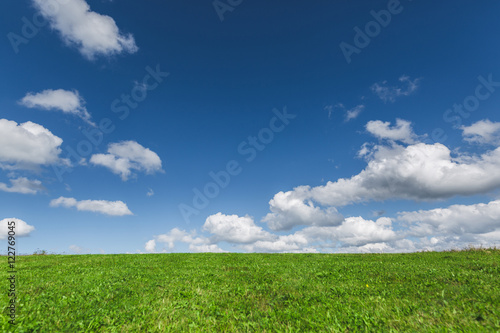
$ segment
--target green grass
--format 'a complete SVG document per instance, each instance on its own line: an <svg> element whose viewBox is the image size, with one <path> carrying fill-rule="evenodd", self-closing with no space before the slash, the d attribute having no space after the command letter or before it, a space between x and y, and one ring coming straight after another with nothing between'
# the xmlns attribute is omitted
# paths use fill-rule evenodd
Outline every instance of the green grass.
<svg viewBox="0 0 500 333"><path fill-rule="evenodd" d="M8 324L7 307L2 308L0 330L4 332L173 332L185 331L240 332L392 332L402 331L445 332L500 332L500 249L453 252L400 254L331 255L323 254L173 254L121 255L38 255L17 257L17 323L14 327ZM7 258L3 257L5 269L1 273L2 287L1 300L3 305L7 304Z"/></svg>

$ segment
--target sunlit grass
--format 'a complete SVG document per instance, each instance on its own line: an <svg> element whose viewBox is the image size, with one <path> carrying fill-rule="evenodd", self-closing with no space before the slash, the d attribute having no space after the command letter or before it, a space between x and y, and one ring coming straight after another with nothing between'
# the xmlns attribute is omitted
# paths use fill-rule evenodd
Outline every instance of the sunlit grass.
<svg viewBox="0 0 500 333"><path fill-rule="evenodd" d="M5 292L0 293L3 307L0 331L25 332L168 332L190 331L237 332L255 331L262 332L286 331L291 332L324 331L336 332L457 331L500 331L500 250L471 250L466 251L437 253L341 255L313 254L169 254L103 255L38 255L17 257L17 289L18 297L16 326L12 327L8 322L6 305L8 301L6 271L2 269L2 279Z"/></svg>

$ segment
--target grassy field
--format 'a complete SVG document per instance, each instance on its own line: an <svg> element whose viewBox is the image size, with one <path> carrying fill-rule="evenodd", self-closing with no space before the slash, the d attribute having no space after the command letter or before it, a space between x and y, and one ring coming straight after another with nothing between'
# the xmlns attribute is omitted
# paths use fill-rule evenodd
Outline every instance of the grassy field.
<svg viewBox="0 0 500 333"><path fill-rule="evenodd" d="M475 332L500 332L500 250L471 250L458 252L398 254L331 255L323 254L163 254L109 255L37 255L17 257L17 323L14 327L8 323L7 270L7 258L2 256L4 267L1 277L5 292L1 291L2 310L0 328L2 332L151 332L207 331L244 332L248 331L267 332L375 332L407 331L440 332L456 331Z"/></svg>

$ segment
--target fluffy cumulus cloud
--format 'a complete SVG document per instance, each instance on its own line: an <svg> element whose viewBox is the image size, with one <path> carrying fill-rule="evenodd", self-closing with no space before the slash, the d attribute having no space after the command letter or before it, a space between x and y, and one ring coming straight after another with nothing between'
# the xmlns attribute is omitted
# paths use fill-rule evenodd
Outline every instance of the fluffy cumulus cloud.
<svg viewBox="0 0 500 333"><path fill-rule="evenodd" d="M87 58L92 59L100 55L107 56L126 52L133 53L138 50L134 39L131 34L125 34L120 31L113 18L91 11L90 7L85 0L33 0L35 7L50 23L51 28L57 31L60 35L63 41L68 45L77 47L81 54Z"/></svg>
<svg viewBox="0 0 500 333"><path fill-rule="evenodd" d="M208 217L202 230L209 234L205 236L198 236L196 231L188 232L175 228L166 234L156 236L144 245L147 252L156 252L157 244L162 242L169 251L175 249L175 244L179 242L187 244L190 252L226 252L218 246L222 242L227 243L232 247L245 252L311 253L317 253L319 249L328 249L337 248L371 246L378 249L384 242L396 242L401 238L392 228L392 220L388 218L380 218L376 221L366 220L360 217L347 218L337 226L311 226L287 235L281 235L266 231L255 225L253 219L247 216L243 217L218 213Z"/></svg>
<svg viewBox="0 0 500 333"><path fill-rule="evenodd" d="M371 87L372 92L378 96L382 101L387 102L394 102L399 97L404 96L408 96L414 93L418 89L419 85L420 79L412 79L408 76L404 75L399 78L400 85L396 86L388 86L386 81L381 81L383 82L373 84Z"/></svg>
<svg viewBox="0 0 500 333"><path fill-rule="evenodd" d="M40 191L44 190L41 181L37 180L30 180L24 177L20 177L15 179L10 179L11 186L0 182L0 191L15 193L28 194L35 194Z"/></svg>
<svg viewBox="0 0 500 333"><path fill-rule="evenodd" d="M463 132L463 136L466 141L473 143L483 144L500 145L500 122L492 122L486 119L487 120L481 120L475 123L470 126L462 126L461 129Z"/></svg>
<svg viewBox="0 0 500 333"><path fill-rule="evenodd" d="M37 166L55 164L68 163L60 158L62 139L54 135L52 132L40 125L29 121L21 124L5 119L0 119L0 168L9 169L32 169Z"/></svg>
<svg viewBox="0 0 500 333"><path fill-rule="evenodd" d="M374 221L370 220L366 220L361 217L348 217L341 225L334 227L308 227L298 232L298 234L311 241L331 242L334 244L340 243L344 246L362 246L373 243L379 243L396 240L399 236L392 230L392 219L383 217Z"/></svg>
<svg viewBox="0 0 500 333"><path fill-rule="evenodd" d="M162 161L156 153L134 141L124 141L117 143L111 143L108 147L108 154L94 154L90 159L90 163L106 167L116 174L120 175L124 182L134 175L131 170L142 171L148 174L151 174L162 171Z"/></svg>
<svg viewBox="0 0 500 333"><path fill-rule="evenodd" d="M162 252L174 251L176 247L176 243L182 243L187 244L190 252L226 252L219 248L217 244L210 243L209 238L197 236L195 231L189 233L184 230L174 228L167 233L154 236L154 238L145 243L145 250L150 253L157 252L157 247L163 244Z"/></svg>
<svg viewBox="0 0 500 333"><path fill-rule="evenodd" d="M164 251L171 251L175 249L177 243L183 243L187 245L190 252L227 252L219 247L219 243L223 242L228 243L241 250L249 252L317 252L314 248L307 247L307 239L301 235L289 235L279 236L266 231L261 227L257 226L252 218L247 216L241 217L234 215L227 215L220 213L208 216L202 229L209 234L206 236L199 236L196 231L189 232L175 228L164 234L155 236L145 244L145 250L149 252L156 252L159 244L164 244Z"/></svg>
<svg viewBox="0 0 500 333"><path fill-rule="evenodd" d="M121 201L91 200L83 200L79 201L74 198L60 197L59 198L51 200L50 205L52 207L61 207L70 208L75 207L79 211L87 211L99 213L112 216L118 216L133 215L125 203Z"/></svg>
<svg viewBox="0 0 500 333"><path fill-rule="evenodd" d="M145 246L145 250L148 252L152 253L156 252L156 241L153 239L146 242Z"/></svg>
<svg viewBox="0 0 500 333"><path fill-rule="evenodd" d="M380 201L389 199L429 200L450 198L458 195L467 196L489 192L500 187L500 148L490 151L478 156L464 154L452 156L451 151L444 145L437 143L431 145L422 143L405 147L395 144L391 146L376 146L367 154L368 166L358 174L347 179L343 178L330 182L323 186L312 187L308 186L299 186L292 191L277 193L271 201L271 216L276 212L276 203L279 203L279 215L284 216L291 216L296 215L297 207L307 207L312 212L314 205L305 203L313 201L325 206L338 207L350 204L375 200ZM266 218L267 223L274 223L272 219Z"/></svg>
<svg viewBox="0 0 500 333"><path fill-rule="evenodd" d="M376 220L368 220L361 217L348 217L336 226L309 226L289 234L276 234L255 226L253 219L218 213L207 218L207 222L217 221L216 228L204 228L206 236L197 235L196 231L187 232L176 228L166 234L157 236L145 244L146 251L155 253L158 242L165 244L164 250L173 251L176 243L187 243L189 252L225 252L219 245L223 242L240 251L249 252L310 253L322 252L327 253L335 252L340 253L405 252L412 252L426 250L443 250L455 248L463 248L471 244L481 244L485 246L496 246L500 241L500 199L487 204L457 205L425 211L403 212L397 213L395 218L381 217ZM228 232L230 236L220 238L221 232Z"/></svg>
<svg viewBox="0 0 500 333"><path fill-rule="evenodd" d="M294 192L307 193L306 198L310 198L323 205L340 206L372 200L401 199L426 200L444 199L460 195L467 196L488 192L500 187L500 148L490 151L478 156L474 155L461 154L453 156L448 148L440 143L430 144L419 143L405 147L397 145L387 146L375 146L368 155L368 166L358 174L348 179L342 178L334 182L329 182L325 185L312 188L305 186L297 187Z"/></svg>
<svg viewBox="0 0 500 333"><path fill-rule="evenodd" d="M289 230L296 226L305 225L315 225L319 226L336 225L340 224L343 220L343 216L339 214L336 208L332 207L324 209L319 207L315 207L311 200L308 199L309 192L307 188L297 188L296 191L280 192L269 202L271 213L267 214L263 219L268 225L271 230Z"/></svg>
<svg viewBox="0 0 500 333"><path fill-rule="evenodd" d="M89 124L95 127L95 124L91 121L91 117L84 105L86 103L77 91L70 91L61 89L53 90L49 89L36 93L29 93L21 99L19 103L29 108L38 108L48 110L56 110L79 117Z"/></svg>
<svg viewBox="0 0 500 333"><path fill-rule="evenodd" d="M214 244L203 244L201 245L189 244L189 250L190 252L199 253L221 253L228 252L221 249L218 245Z"/></svg>
<svg viewBox="0 0 500 333"><path fill-rule="evenodd" d="M411 233L415 236L442 235L486 234L500 230L500 200L495 200L486 204L482 203L470 205L453 205L446 208L440 208L429 210L422 210L414 212L400 212L398 219L411 224Z"/></svg>
<svg viewBox="0 0 500 333"><path fill-rule="evenodd" d="M285 235L275 236L274 239L265 241L259 241L241 246L241 248L247 252L262 252L295 253L317 253L318 251L313 247L308 247L309 241L307 238L302 235L296 234L291 234L289 235Z"/></svg>
<svg viewBox="0 0 500 333"><path fill-rule="evenodd" d="M8 232L11 230L8 228L14 226L15 234L16 237L21 237L30 236L31 232L35 230L35 227L26 223L26 222L20 219L14 218L6 218L0 221L0 239L4 239L8 238ZM13 224L9 222L16 222Z"/></svg>
<svg viewBox="0 0 500 333"><path fill-rule="evenodd" d="M203 226L203 230L212 234L212 241L215 242L226 241L226 242L242 244L247 243L252 243L256 241L270 239L271 235L255 224L252 218L248 216L242 217L235 215L225 215L221 213L217 213L217 214L209 216L206 220Z"/></svg>
<svg viewBox="0 0 500 333"><path fill-rule="evenodd" d="M174 249L176 242L181 242L198 245L203 243L206 241L201 238L196 237L196 234L194 233L189 234L189 233L183 230L177 228L173 228L170 232L166 234L162 234L155 237L159 243L163 243L167 245L168 249Z"/></svg>
<svg viewBox="0 0 500 333"><path fill-rule="evenodd" d="M391 126L390 122L383 122L379 120L371 121L368 122L365 127L368 132L377 138L383 140L383 139L387 140L398 141L409 144L417 143L417 136L413 131L411 126L411 122L397 118L395 126Z"/></svg>

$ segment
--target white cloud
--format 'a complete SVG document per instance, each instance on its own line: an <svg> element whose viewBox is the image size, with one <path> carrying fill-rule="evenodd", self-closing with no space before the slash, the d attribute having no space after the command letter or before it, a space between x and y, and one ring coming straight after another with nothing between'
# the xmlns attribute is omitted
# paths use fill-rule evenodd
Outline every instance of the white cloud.
<svg viewBox="0 0 500 333"><path fill-rule="evenodd" d="M211 239L214 243L225 241L232 243L252 243L256 241L270 239L272 235L255 224L252 218L248 216L242 217L235 215L225 215L219 212L217 214L209 216L206 220L203 226L203 230L209 232L213 235Z"/></svg>
<svg viewBox="0 0 500 333"><path fill-rule="evenodd" d="M21 124L5 119L0 119L0 167L8 169L31 169L40 165L44 165L64 163L68 163L67 161L60 159L59 155L61 151L60 147L63 141L62 139L52 134L49 130L38 124L31 122L26 122Z"/></svg>
<svg viewBox="0 0 500 333"><path fill-rule="evenodd" d="M218 247L218 242L225 242L246 252L312 253L322 252L351 253L396 253L429 250L437 251L464 248L470 245L494 246L500 244L500 199L487 204L463 205L453 205L447 208L440 208L427 211L405 212L397 213L397 218L380 217L376 220L367 220L360 216L347 218L338 226L310 226L290 234L280 235L257 229L251 218L232 215L217 214L212 216L217 219L215 234L208 228L209 235L197 237L195 231L188 233L177 228L146 243L146 251L156 251L156 242L165 243L170 251L175 248L175 242L183 242L189 245L189 252L226 252ZM236 223L248 226L247 238L241 240L246 228L231 228ZM225 232L229 233L228 237L218 237ZM255 237L250 236L263 232L266 234Z"/></svg>
<svg viewBox="0 0 500 333"><path fill-rule="evenodd" d="M363 105L357 105L357 106L351 109L346 111L345 117L345 121L347 122L353 119L356 119L363 110L364 110L365 106Z"/></svg>
<svg viewBox="0 0 500 333"><path fill-rule="evenodd" d="M14 225L15 237L22 237L29 236L31 232L35 230L35 226L29 225L24 221L16 218L6 218L0 221L0 239L4 239L8 238L8 233L11 229L8 228L13 226L12 225L7 223L14 221L15 223Z"/></svg>
<svg viewBox="0 0 500 333"><path fill-rule="evenodd" d="M497 228L497 230L490 232L477 235L476 238L479 242L481 244L486 244L487 247L489 243L490 244L493 244L497 247L500 243L500 228Z"/></svg>
<svg viewBox="0 0 500 333"><path fill-rule="evenodd" d="M446 208L440 208L429 210L421 210L413 212L403 212L399 213L399 220L412 224L410 229L412 234L419 237L438 234L449 235L478 234L484 234L500 230L500 199L486 204L482 203L471 205L453 205Z"/></svg>
<svg viewBox="0 0 500 333"><path fill-rule="evenodd" d="M277 236L271 240L260 240L253 243L241 246L245 251L250 252L269 252L292 253L315 253L319 251L311 247L308 247L308 242L307 238L302 235L296 233L294 234Z"/></svg>
<svg viewBox="0 0 500 333"><path fill-rule="evenodd" d="M193 240L193 236L187 233L186 231L178 229L179 228L173 228L169 233L156 236L155 237L158 241L158 242L167 244L169 250L172 250L175 246L175 242L181 241L182 242L191 243Z"/></svg>
<svg viewBox="0 0 500 333"><path fill-rule="evenodd" d="M225 251L218 247L218 245L214 244L206 244L198 245L190 244L188 249L192 252L197 253L222 253L227 252L229 251Z"/></svg>
<svg viewBox="0 0 500 333"><path fill-rule="evenodd" d="M94 127L96 125L90 119L92 118L84 106L85 102L76 90L74 91L70 91L61 89L53 90L49 89L35 94L31 93L26 94L26 96L21 99L20 104L21 104L29 108L39 108L47 110L58 110L64 113L71 114L79 117Z"/></svg>
<svg viewBox="0 0 500 333"><path fill-rule="evenodd" d="M326 209L315 207L311 200L307 200L308 190L299 188L292 192L280 192L269 202L271 212L264 217L262 221L266 222L271 230L289 230L296 226L305 225L316 225L320 226L337 225L343 221L343 217L333 206Z"/></svg>
<svg viewBox="0 0 500 333"><path fill-rule="evenodd" d="M365 127L368 132L379 139L384 139L396 141L400 141L404 143L411 144L417 142L417 137L413 131L411 126L411 122L400 119L396 119L396 124L392 128L390 122L383 122L379 120L371 121L368 122Z"/></svg>
<svg viewBox="0 0 500 333"><path fill-rule="evenodd" d="M402 84L399 86L387 86L387 81L381 81L383 82L373 84L371 87L372 92L378 96L382 101L387 102L395 102L396 98L403 96L409 96L417 90L419 86L420 79L411 80L409 76L402 75L399 79Z"/></svg>
<svg viewBox="0 0 500 333"><path fill-rule="evenodd" d="M395 248L384 242L380 243L366 244L362 246L351 246L336 248L335 251L337 253L380 253L403 252L409 252L405 249Z"/></svg>
<svg viewBox="0 0 500 333"><path fill-rule="evenodd" d="M487 119L485 120L481 120L475 123L470 126L462 126L461 128L465 140L472 143L500 145L500 122L492 122Z"/></svg>
<svg viewBox="0 0 500 333"><path fill-rule="evenodd" d="M218 252L214 246L209 246L209 240L204 237L198 237L195 232L188 233L184 230L174 228L167 233L154 236L154 239L148 241L145 245L146 251L151 252L155 252L159 242L165 244L170 251L174 249L177 242L181 242L189 244L191 252Z"/></svg>
<svg viewBox="0 0 500 333"><path fill-rule="evenodd" d="M162 243L166 245L168 251L171 251L175 249L176 243L181 242L189 245L189 251L194 253L207 252L217 253L228 252L223 250L216 244L210 244L209 238L203 237L198 237L194 231L190 233L186 232L185 230L181 230L176 227L165 234L154 236L154 239L148 241L145 245L145 250L150 253L157 252L157 247L158 243ZM165 252L165 249L162 251Z"/></svg>
<svg viewBox="0 0 500 333"><path fill-rule="evenodd" d="M149 188L147 193L145 194L149 197L150 197L154 195L154 193L153 189Z"/></svg>
<svg viewBox="0 0 500 333"><path fill-rule="evenodd" d="M367 167L358 174L348 179L342 178L334 182L329 182L325 185L312 188L305 186L297 187L294 191L323 205L342 206L354 203L373 200L400 199L428 200L443 199L459 195L466 196L489 192L500 187L500 148L485 153L479 156L463 154L453 157L447 147L439 143L429 144L420 143L406 147L395 145L391 147L375 146L369 155Z"/></svg>
<svg viewBox="0 0 500 333"><path fill-rule="evenodd" d="M44 188L42 185L41 181L37 180L30 180L24 177L20 177L16 179L10 179L11 184L10 188L6 183L0 183L0 191L15 193L28 194L35 194L38 192L43 190Z"/></svg>
<svg viewBox="0 0 500 333"><path fill-rule="evenodd" d="M491 192L500 187L500 148L485 153L479 156L466 154L452 155L449 149L440 143L430 144L419 143L405 147L393 143L392 146L383 146L365 147L369 152L365 154L368 164L364 170L348 179L342 178L318 187L300 186L290 191L277 193L270 202L270 212L263 219L272 230L287 230L300 225L318 226L339 225L342 219L336 208L347 205L371 201L381 201L390 199L401 200L437 200L450 198L456 196L469 196ZM316 204L326 207L320 209Z"/></svg>
<svg viewBox="0 0 500 333"><path fill-rule="evenodd" d="M327 241L340 242L346 245L357 246L363 246L367 244L384 242L388 241L392 241L398 238L397 234L391 228L392 223L391 219L383 217L376 220L377 221L366 220L361 217L348 217L341 225L334 227L308 227L296 233L303 236L311 241Z"/></svg>
<svg viewBox="0 0 500 333"><path fill-rule="evenodd" d="M145 246L145 250L148 252L152 253L156 252L156 241L153 239L146 242Z"/></svg>
<svg viewBox="0 0 500 333"><path fill-rule="evenodd" d="M59 33L62 39L67 45L77 47L81 54L87 58L92 59L100 55L104 56L118 54L124 52L133 53L138 50L133 37L131 34L123 34L117 26L113 18L109 16L100 14L90 10L90 7L85 0L32 0L38 11L50 22L50 26Z"/></svg>
<svg viewBox="0 0 500 333"><path fill-rule="evenodd" d="M162 161L156 153L134 141L124 141L119 143L111 143L108 147L108 154L94 154L90 159L90 163L103 166L109 168L114 173L120 175L123 181L127 181L130 176L133 176L132 170L143 171L148 174L152 174L155 172L162 171Z"/></svg>
<svg viewBox="0 0 500 333"><path fill-rule="evenodd" d="M50 205L52 207L63 207L67 208L76 207L78 211L88 211L100 213L113 216L118 216L133 215L125 203L121 201L92 200L86 200L78 201L74 198L58 197L60 198L51 200Z"/></svg>

